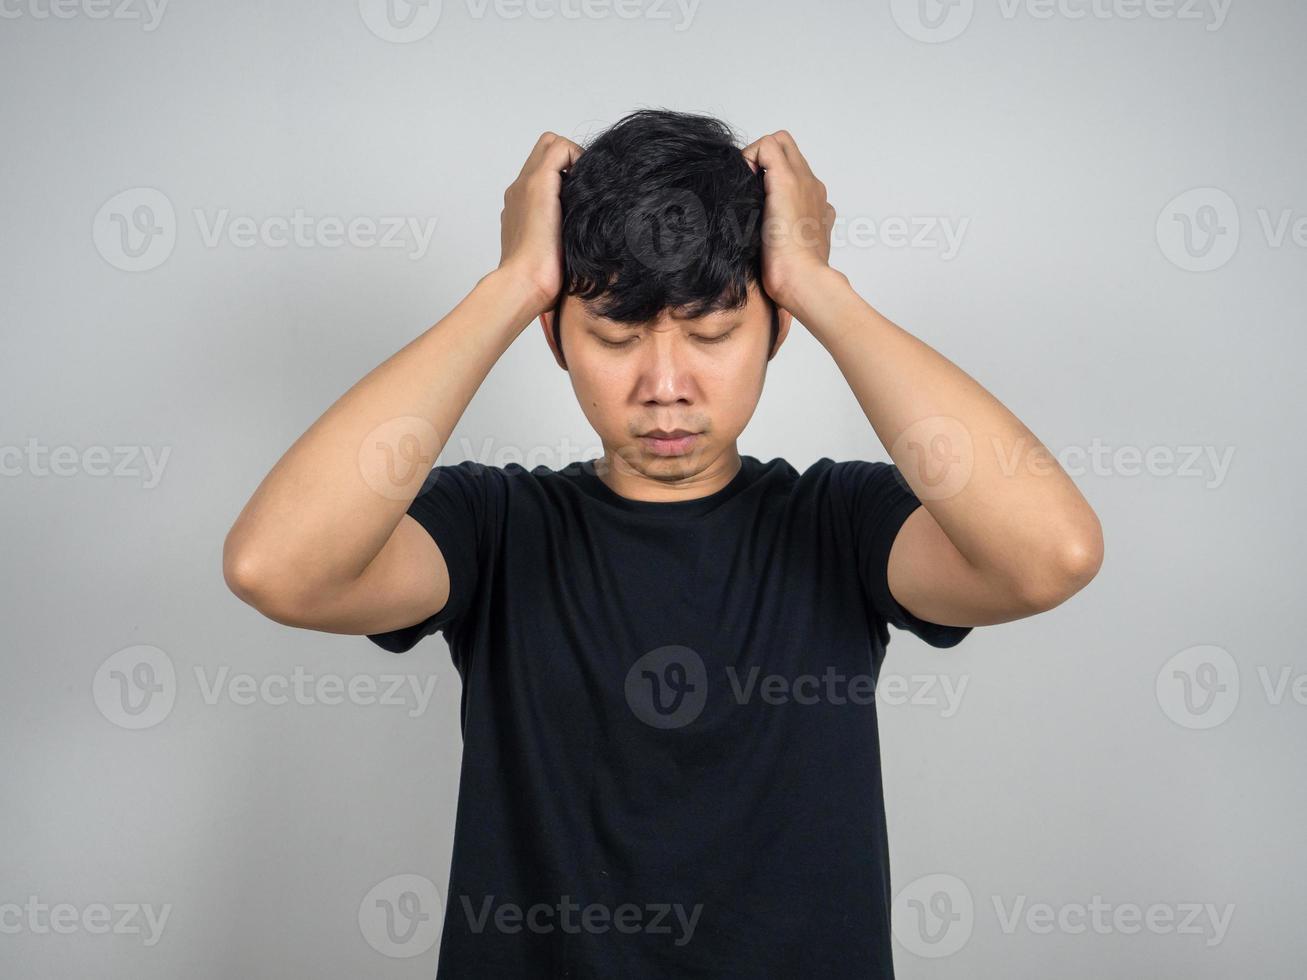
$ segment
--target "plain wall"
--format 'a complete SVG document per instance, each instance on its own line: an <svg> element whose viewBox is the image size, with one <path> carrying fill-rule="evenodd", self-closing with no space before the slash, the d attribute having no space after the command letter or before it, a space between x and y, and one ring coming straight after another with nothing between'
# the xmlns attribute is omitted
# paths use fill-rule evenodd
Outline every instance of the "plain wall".
<svg viewBox="0 0 1307 980"><path fill-rule="evenodd" d="M170 3L155 20L102 17L93 0L48 15L48 0L6 0L0 20L0 492L3 496L0 878L0 976L122 978L431 977L435 934L381 952L375 903L447 884L460 752L457 678L439 635L397 658L362 638L296 631L262 618L224 587L220 548L235 515L279 456L352 383L445 314L498 259L501 194L544 129L580 140L639 106L719 114L749 139L786 127L826 185L848 234L831 259L873 305L979 379L1062 459L1103 522L1107 558L1095 582L1065 605L1031 620L977 629L954 651L894 632L881 717L896 909L896 964L902 978L1169 976L1286 978L1301 975L1307 893L1302 871L1307 681L1301 642L1304 303L1307 289L1307 139L1302 117L1307 11L1293 0L1134 6L1126 0L929 4L777 2L609 5L540 0L530 9L454 2L421 8L406 34L374 2ZM495 366L440 460L564 464L597 444L534 324ZM762 459L888 458L828 354L796 323L739 449ZM214 221L295 216L310 218L436 221L430 242L400 248L205 241ZM297 670L314 678L401 675L401 704L277 701ZM97 905L168 909L161 935L112 911L104 935ZM114 704L126 681L157 688L141 715ZM71 906L57 933L30 903ZM240 674L270 684L240 704ZM426 707L409 685L435 684Z"/></svg>

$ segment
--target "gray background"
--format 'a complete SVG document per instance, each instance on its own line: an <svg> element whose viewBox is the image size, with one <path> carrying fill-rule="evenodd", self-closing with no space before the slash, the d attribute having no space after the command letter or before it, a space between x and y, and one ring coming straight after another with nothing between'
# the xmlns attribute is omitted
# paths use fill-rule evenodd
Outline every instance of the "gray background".
<svg viewBox="0 0 1307 980"><path fill-rule="evenodd" d="M224 588L221 541L243 502L283 451L349 385L441 316L497 261L500 196L543 129L583 139L640 105L714 112L750 139L782 127L792 131L844 220L890 235L836 244L832 261L875 306L973 374L1059 454L1104 523L1107 559L1096 581L1068 604L1034 619L979 629L947 653L895 632L885 672L935 684L923 699L883 706L884 767L896 894L896 961L901 977L1299 976L1304 955L1303 820L1304 655L1294 625L1303 581L1299 388L1307 239L1262 228L1307 215L1303 113L1307 11L1293 0L1235 0L1223 15L1098 0L1104 17L1006 0L919 10L914 3L699 3L688 20L674 7L581 7L540 0L535 13L446 1L439 17L389 41L379 3L170 3L156 25L74 0L68 17L47 17L48 0L6 0L0 26L0 237L3 596L0 976L11 977L430 977L436 954L429 933L386 955L365 910L421 876L445 890L459 761L458 682L440 636L397 658L360 638L291 630L261 618ZM440 461L567 463L596 442L533 325L495 367ZM796 325L740 448L764 459L887 458L828 354ZM300 209L313 219L399 216L438 223L428 249L204 241L205 227L223 212L260 221ZM252 701L204 692L217 676L290 677L297 668L315 675L436 678L431 705ZM141 645L175 671L137 730L114 706L112 670L131 671ZM1234 908L1225 934L1113 926L1111 908L1183 915L1187 902ZM957 254L895 242L892 218L968 222ZM170 908L157 942L126 927L96 932L96 905ZM137 216L161 231L133 267L118 231ZM72 906L64 932L43 931L28 902ZM1101 896L1108 928L1078 931L1074 910ZM1004 926L1020 901L1065 912L1044 931L1037 916ZM170 453L157 480L124 453ZM956 711L941 703L942 680L967 685ZM155 189L175 210L144 212ZM1105 446L1096 468L1076 454Z"/></svg>

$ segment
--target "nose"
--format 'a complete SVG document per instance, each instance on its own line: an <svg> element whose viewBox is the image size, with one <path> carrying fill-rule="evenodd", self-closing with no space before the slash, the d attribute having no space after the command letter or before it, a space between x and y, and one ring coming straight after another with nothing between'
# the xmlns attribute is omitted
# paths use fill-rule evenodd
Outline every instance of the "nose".
<svg viewBox="0 0 1307 980"><path fill-rule="evenodd" d="M679 402L690 403L693 399L694 383L690 366L690 359L686 356L685 341L679 329L663 331L651 331L641 353L639 391L640 400L646 404L671 405Z"/></svg>

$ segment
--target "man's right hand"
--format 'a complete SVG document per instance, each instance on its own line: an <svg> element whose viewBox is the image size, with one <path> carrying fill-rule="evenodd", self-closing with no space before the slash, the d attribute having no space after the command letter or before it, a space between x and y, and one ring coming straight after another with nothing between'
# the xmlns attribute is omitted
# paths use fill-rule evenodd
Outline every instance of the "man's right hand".
<svg viewBox="0 0 1307 980"><path fill-rule="evenodd" d="M501 258L498 269L511 275L531 291L538 303L535 315L552 308L562 287L561 194L562 172L574 164L583 151L578 144L553 132L545 132L540 137L513 183L506 189L501 217Z"/></svg>

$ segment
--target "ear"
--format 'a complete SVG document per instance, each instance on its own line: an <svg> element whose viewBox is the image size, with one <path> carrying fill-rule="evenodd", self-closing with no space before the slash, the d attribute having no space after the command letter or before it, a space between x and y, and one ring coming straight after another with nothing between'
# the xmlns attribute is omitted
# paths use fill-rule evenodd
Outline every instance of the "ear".
<svg viewBox="0 0 1307 980"><path fill-rule="evenodd" d="M780 349L788 334L793 318L792 314L788 310L778 307L777 311L778 315L778 330L775 344L768 356L768 361L770 361Z"/></svg>
<svg viewBox="0 0 1307 980"><path fill-rule="evenodd" d="M561 352L555 341L554 328L555 312L551 309L541 313L539 319L548 345L559 367L566 371L567 368Z"/></svg>

